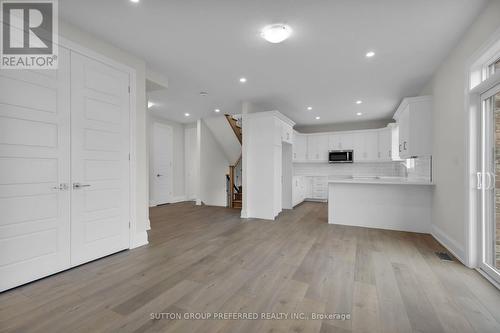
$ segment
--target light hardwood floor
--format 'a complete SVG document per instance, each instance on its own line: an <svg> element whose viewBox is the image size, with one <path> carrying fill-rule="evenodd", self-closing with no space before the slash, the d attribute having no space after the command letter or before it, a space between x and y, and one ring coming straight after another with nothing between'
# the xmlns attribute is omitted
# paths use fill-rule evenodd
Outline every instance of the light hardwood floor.
<svg viewBox="0 0 500 333"><path fill-rule="evenodd" d="M500 292L478 274L457 262L442 262L433 253L444 249L429 235L328 225L326 204L304 203L294 210L284 212L276 222L253 220L244 222L238 218L240 211L213 207L197 207L190 203L181 203L151 209L150 245L116 254L13 290L0 295L0 332L297 332L500 332ZM299 313L343 313L352 315L349 320L150 320L150 313L188 313L192 312Z"/></svg>

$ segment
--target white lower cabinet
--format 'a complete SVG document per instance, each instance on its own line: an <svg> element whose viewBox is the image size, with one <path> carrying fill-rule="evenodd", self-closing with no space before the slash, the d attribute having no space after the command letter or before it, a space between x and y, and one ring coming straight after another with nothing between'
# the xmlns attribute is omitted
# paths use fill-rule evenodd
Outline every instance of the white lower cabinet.
<svg viewBox="0 0 500 333"><path fill-rule="evenodd" d="M294 176L292 189L293 193L293 207L301 203L306 200L327 200L328 196L328 180L327 176Z"/></svg>

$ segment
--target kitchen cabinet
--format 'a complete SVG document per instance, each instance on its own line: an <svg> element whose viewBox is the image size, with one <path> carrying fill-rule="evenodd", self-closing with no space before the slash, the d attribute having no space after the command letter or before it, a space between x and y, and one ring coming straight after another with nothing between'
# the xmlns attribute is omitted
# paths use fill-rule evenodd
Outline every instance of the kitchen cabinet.
<svg viewBox="0 0 500 333"><path fill-rule="evenodd" d="M293 197L293 206L295 206L303 202L306 198L306 189L305 178L307 177L301 176L294 176L293 179L292 191Z"/></svg>
<svg viewBox="0 0 500 333"><path fill-rule="evenodd" d="M405 98L395 113L394 118L397 122L399 129L399 156L404 159L420 156L428 156L432 155L432 96L420 96L422 97Z"/></svg>
<svg viewBox="0 0 500 333"><path fill-rule="evenodd" d="M314 135L307 135L307 160L313 162L328 162L328 134L316 134Z"/></svg>
<svg viewBox="0 0 500 333"><path fill-rule="evenodd" d="M330 134L328 137L328 150L342 150L342 138L340 134Z"/></svg>
<svg viewBox="0 0 500 333"><path fill-rule="evenodd" d="M306 162L307 158L307 136L296 132L294 133L293 146L293 161L296 162Z"/></svg>
<svg viewBox="0 0 500 333"><path fill-rule="evenodd" d="M293 131L292 127L288 124L284 122L282 122L282 130L281 132L282 142L293 144Z"/></svg>
<svg viewBox="0 0 500 333"><path fill-rule="evenodd" d="M319 200L327 200L328 192L328 177L326 176L313 176L311 180L311 185L312 189L310 199Z"/></svg>
<svg viewBox="0 0 500 333"><path fill-rule="evenodd" d="M392 128L388 127L378 131L378 145L377 160L382 161L391 161L392 159Z"/></svg>

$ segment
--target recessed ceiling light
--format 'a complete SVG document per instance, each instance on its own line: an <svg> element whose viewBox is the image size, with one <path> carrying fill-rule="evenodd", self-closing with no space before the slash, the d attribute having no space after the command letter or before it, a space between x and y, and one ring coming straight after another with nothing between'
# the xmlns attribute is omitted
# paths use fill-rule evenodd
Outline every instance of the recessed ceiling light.
<svg viewBox="0 0 500 333"><path fill-rule="evenodd" d="M313 109L310 105L308 108L307 106L307 110L311 111Z"/></svg>
<svg viewBox="0 0 500 333"><path fill-rule="evenodd" d="M244 77L243 77L239 79L239 82L242 83L246 83L247 81L248 80Z"/></svg>
<svg viewBox="0 0 500 333"><path fill-rule="evenodd" d="M318 116L316 116L315 119L318 120L321 118Z"/></svg>
<svg viewBox="0 0 500 333"><path fill-rule="evenodd" d="M148 101L147 105L148 109L153 107L155 104L153 103L154 102Z"/></svg>
<svg viewBox="0 0 500 333"><path fill-rule="evenodd" d="M186 116L184 117L189 117L191 115L188 113L183 114Z"/></svg>
<svg viewBox="0 0 500 333"><path fill-rule="evenodd" d="M359 104L357 105L364 103L360 100L359 100L355 102L357 103L355 104Z"/></svg>
<svg viewBox="0 0 500 333"><path fill-rule="evenodd" d="M292 31L291 27L285 24L278 23L280 24L275 24L269 25L263 28L261 32L261 37L265 39L267 41L271 43L280 43L284 41L289 38L292 33Z"/></svg>
<svg viewBox="0 0 500 333"><path fill-rule="evenodd" d="M357 116L361 116L364 114L361 112L357 112L356 114Z"/></svg>
<svg viewBox="0 0 500 333"><path fill-rule="evenodd" d="M220 108L219 110L218 108L214 110L214 112L219 113L220 112Z"/></svg>
<svg viewBox="0 0 500 333"><path fill-rule="evenodd" d="M129 0L134 3L139 3L140 0Z"/></svg>
<svg viewBox="0 0 500 333"><path fill-rule="evenodd" d="M366 57L369 58L373 57L375 54L375 52L374 51L370 51L366 53Z"/></svg>

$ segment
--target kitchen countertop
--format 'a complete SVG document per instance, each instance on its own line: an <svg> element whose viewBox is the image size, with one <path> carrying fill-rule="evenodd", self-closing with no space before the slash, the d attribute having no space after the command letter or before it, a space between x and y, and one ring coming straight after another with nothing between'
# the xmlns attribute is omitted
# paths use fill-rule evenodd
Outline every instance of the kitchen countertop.
<svg viewBox="0 0 500 333"><path fill-rule="evenodd" d="M430 186L434 186L434 183L425 181L413 180L409 180L405 178L399 177L355 177L335 178L331 177L328 179L328 183L333 184L368 184L391 185L409 185Z"/></svg>

